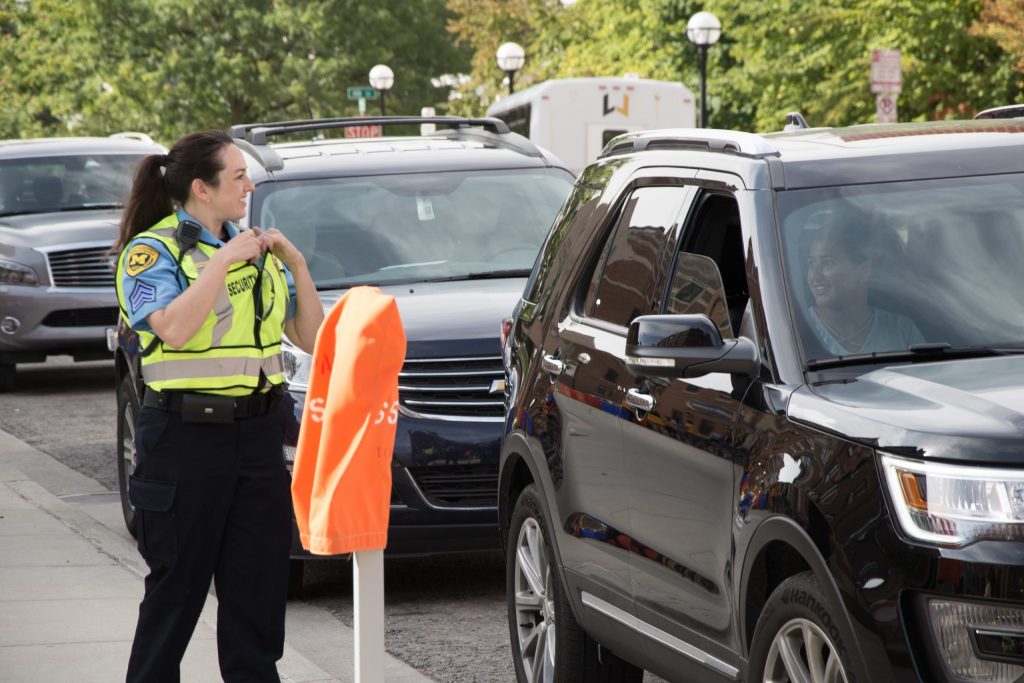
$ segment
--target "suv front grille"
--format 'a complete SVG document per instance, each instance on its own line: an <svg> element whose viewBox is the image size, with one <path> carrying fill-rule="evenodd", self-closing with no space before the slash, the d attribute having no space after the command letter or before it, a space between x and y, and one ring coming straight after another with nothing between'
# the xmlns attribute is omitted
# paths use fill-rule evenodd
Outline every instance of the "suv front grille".
<svg viewBox="0 0 1024 683"><path fill-rule="evenodd" d="M41 324L45 326L58 327L114 326L117 322L118 310L115 306L110 308L74 309L53 311L42 320Z"/></svg>
<svg viewBox="0 0 1024 683"><path fill-rule="evenodd" d="M497 502L498 476L498 467L494 465L446 466L432 466L410 467L408 470L428 501L435 506L474 507L496 506Z"/></svg>
<svg viewBox="0 0 1024 683"><path fill-rule="evenodd" d="M399 403L408 411L421 416L443 419L457 419L462 418L500 420L504 415L504 371L501 356L428 359L407 359L399 376Z"/></svg>
<svg viewBox="0 0 1024 683"><path fill-rule="evenodd" d="M98 247L79 248L56 251L46 253L54 287L115 287L114 271L109 253L109 246Z"/></svg>

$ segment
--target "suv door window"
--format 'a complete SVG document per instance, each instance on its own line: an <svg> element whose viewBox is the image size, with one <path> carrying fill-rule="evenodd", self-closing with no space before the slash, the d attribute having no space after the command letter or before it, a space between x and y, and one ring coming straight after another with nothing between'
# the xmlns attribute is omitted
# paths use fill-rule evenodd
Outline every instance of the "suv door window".
<svg viewBox="0 0 1024 683"><path fill-rule="evenodd" d="M694 192L693 187L673 186L647 186L633 190L622 205L612 232L606 242L589 285L583 309L584 316L625 328L637 316L656 312L661 300L661 280L666 264L670 240L676 233L680 212Z"/></svg>

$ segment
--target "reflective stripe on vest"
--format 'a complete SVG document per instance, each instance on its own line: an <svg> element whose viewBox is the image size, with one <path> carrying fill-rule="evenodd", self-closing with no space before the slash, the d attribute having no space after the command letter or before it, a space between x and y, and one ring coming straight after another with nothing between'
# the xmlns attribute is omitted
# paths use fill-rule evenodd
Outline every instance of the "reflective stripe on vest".
<svg viewBox="0 0 1024 683"><path fill-rule="evenodd" d="M160 341L150 332L138 331L141 347L153 351L142 356L143 377L147 386L159 391L176 390L197 391L235 396L250 394L259 386L261 372L266 377L265 386L284 382L280 345L289 297L286 277L278 259L267 253L262 270L246 262L232 263L210 313L197 333L180 348L173 348ZM176 215L171 215L136 237L147 237L159 241L176 261L180 258L179 274L188 285L196 279L218 249L202 242L182 256L175 235L178 222ZM123 317L127 318L123 303L122 278L124 257L131 247L130 242L122 251L118 263L117 289ZM256 310L257 292L260 299L260 311Z"/></svg>

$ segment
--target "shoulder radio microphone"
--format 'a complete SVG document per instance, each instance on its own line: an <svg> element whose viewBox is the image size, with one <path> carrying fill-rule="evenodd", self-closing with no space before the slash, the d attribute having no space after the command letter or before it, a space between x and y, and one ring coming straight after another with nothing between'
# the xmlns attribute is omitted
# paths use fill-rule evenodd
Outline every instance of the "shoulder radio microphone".
<svg viewBox="0 0 1024 683"><path fill-rule="evenodd" d="M190 220L183 220L179 222L175 235L175 238L178 243L182 253L195 247L198 242L203 229L202 225Z"/></svg>

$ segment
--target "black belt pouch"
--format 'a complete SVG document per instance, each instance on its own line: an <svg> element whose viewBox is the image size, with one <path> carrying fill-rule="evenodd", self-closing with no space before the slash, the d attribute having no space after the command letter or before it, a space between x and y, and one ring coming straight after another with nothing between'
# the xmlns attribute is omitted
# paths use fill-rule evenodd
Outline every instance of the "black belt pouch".
<svg viewBox="0 0 1024 683"><path fill-rule="evenodd" d="M196 423L214 423L229 424L233 422L235 417L235 401L233 397L195 394L184 394L182 398L181 409L182 421Z"/></svg>

